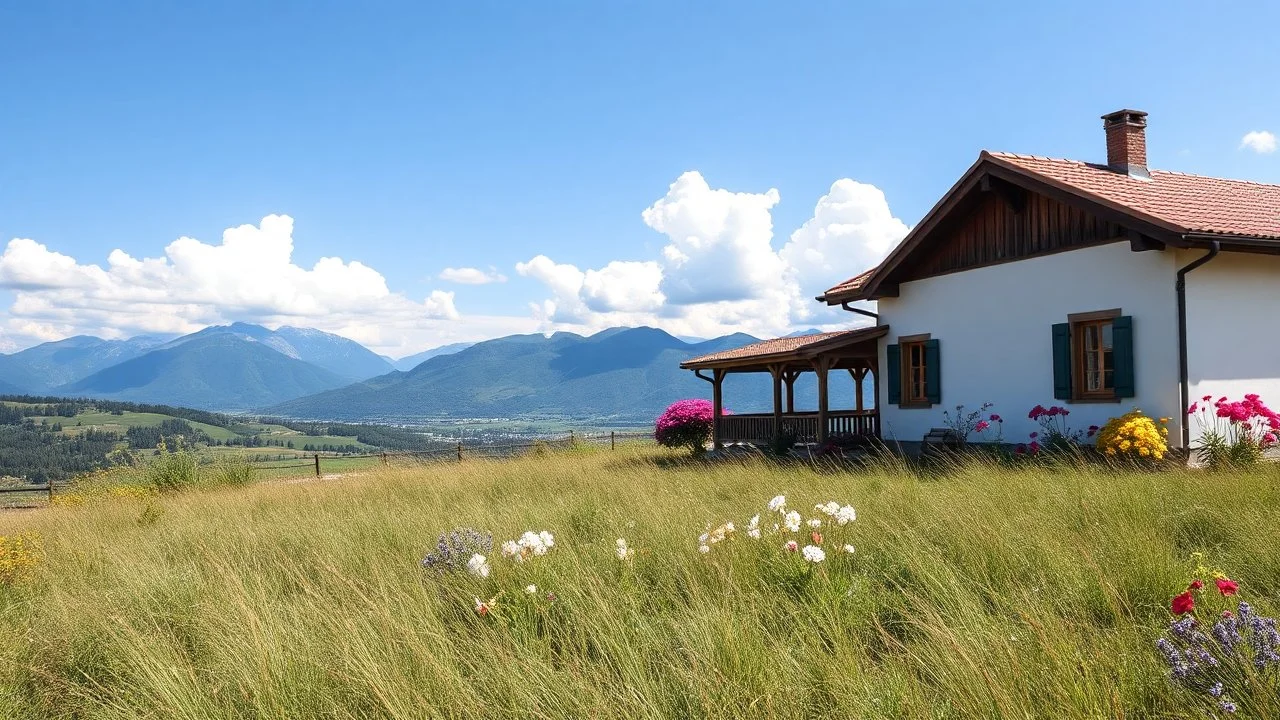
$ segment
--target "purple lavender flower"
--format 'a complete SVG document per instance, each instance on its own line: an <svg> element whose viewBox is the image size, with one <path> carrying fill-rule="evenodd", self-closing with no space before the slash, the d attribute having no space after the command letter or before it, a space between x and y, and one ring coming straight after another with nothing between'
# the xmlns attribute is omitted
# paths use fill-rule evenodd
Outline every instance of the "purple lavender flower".
<svg viewBox="0 0 1280 720"><path fill-rule="evenodd" d="M1224 685L1220 682L1216 682L1208 691L1210 695L1216 698L1221 697L1224 691Z"/></svg>
<svg viewBox="0 0 1280 720"><path fill-rule="evenodd" d="M428 554L421 563L425 569L433 569L440 573L466 569L468 561L476 554L488 554L492 549L492 534L488 532L466 527L460 527L439 535L435 552Z"/></svg>
<svg viewBox="0 0 1280 720"><path fill-rule="evenodd" d="M1219 707L1222 711L1226 713L1231 714L1235 713L1237 709L1236 705L1232 702L1228 700L1224 700L1219 703Z"/></svg>

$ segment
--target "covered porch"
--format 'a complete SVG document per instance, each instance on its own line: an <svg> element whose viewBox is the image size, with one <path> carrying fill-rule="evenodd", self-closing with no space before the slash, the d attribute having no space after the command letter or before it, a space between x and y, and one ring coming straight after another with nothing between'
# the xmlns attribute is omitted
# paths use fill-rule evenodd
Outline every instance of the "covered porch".
<svg viewBox="0 0 1280 720"><path fill-rule="evenodd" d="M712 399L714 411L713 442L717 450L727 443L742 442L764 444L786 432L794 434L798 443L823 443L832 435L845 434L874 438L880 438L880 420L875 398L879 396L878 340L888 332L888 325L843 331L775 339L691 359L680 365L712 384ZM772 413L742 414L724 414L723 382L732 373L768 373L772 379ZM854 383L852 406L833 410L830 406L829 380L832 372L848 372ZM818 410L796 412L795 383L806 371L816 374ZM864 382L869 372L873 383L872 398L865 397Z"/></svg>

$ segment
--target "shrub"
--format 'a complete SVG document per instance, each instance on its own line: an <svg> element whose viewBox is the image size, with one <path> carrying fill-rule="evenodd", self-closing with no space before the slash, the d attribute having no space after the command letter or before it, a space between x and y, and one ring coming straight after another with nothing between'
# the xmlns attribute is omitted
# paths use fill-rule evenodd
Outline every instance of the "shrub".
<svg viewBox="0 0 1280 720"><path fill-rule="evenodd" d="M798 435L792 426L785 424L780 429L780 431L771 437L768 446L769 452L776 456L785 456L790 454L798 439Z"/></svg>
<svg viewBox="0 0 1280 720"><path fill-rule="evenodd" d="M147 465L145 475L147 483L158 491L167 492L187 489L195 486L199 480L199 459L179 442L174 452L169 450L163 441L158 445L156 458Z"/></svg>
<svg viewBox="0 0 1280 720"><path fill-rule="evenodd" d="M689 448L694 456L699 456L704 452L706 444L712 435L713 407L710 401L699 399L689 399L678 401L669 406L657 420L655 426L655 440L663 446L675 448Z"/></svg>
<svg viewBox="0 0 1280 720"><path fill-rule="evenodd" d="M1260 460L1264 450L1275 445L1280 431L1280 416L1265 405L1257 394L1246 394L1243 400L1233 402L1224 396L1211 404L1212 396L1205 396L1188 408L1188 416L1194 417L1201 432L1195 451L1197 458L1202 464L1213 469L1253 465Z"/></svg>
<svg viewBox="0 0 1280 720"><path fill-rule="evenodd" d="M213 466L212 479L215 484L222 486L241 486L249 484L254 480L254 466L244 456L230 456L219 459Z"/></svg>
<svg viewBox="0 0 1280 720"><path fill-rule="evenodd" d="M1110 419L1100 430L1097 435L1097 448L1109 457L1123 457L1141 461L1162 460L1167 451L1167 417L1156 420L1144 415L1140 410L1135 409L1123 415Z"/></svg>
<svg viewBox="0 0 1280 720"><path fill-rule="evenodd" d="M960 444L967 444L971 434L976 433L982 436L983 441L997 443L1002 442L1003 420L1000 415L992 413L988 415L987 411L993 407L993 403L985 402L976 410L965 412L965 405L956 405L954 417L949 411L943 411L943 422L945 427L949 429ZM994 433L994 437L987 437L988 432Z"/></svg>
<svg viewBox="0 0 1280 720"><path fill-rule="evenodd" d="M1099 430L1099 426L1091 426L1086 430L1072 429L1067 419L1071 412L1068 408L1056 406L1046 408L1037 404L1028 414L1028 418L1037 422L1042 430L1030 433L1029 443L1017 445L1016 453L1020 455L1025 454L1036 455L1042 450L1061 452L1071 452L1076 450L1088 439L1093 437Z"/></svg>

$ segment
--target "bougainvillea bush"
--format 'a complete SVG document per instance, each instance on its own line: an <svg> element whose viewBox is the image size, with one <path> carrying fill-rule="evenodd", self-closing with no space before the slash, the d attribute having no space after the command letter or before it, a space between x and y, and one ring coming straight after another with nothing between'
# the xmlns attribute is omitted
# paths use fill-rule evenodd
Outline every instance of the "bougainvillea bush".
<svg viewBox="0 0 1280 720"><path fill-rule="evenodd" d="M1217 469L1227 467L1252 465L1260 460L1264 451L1276 445L1280 429L1280 415L1270 409L1257 394L1246 394L1242 400L1232 402L1225 396L1214 401L1210 394L1188 407L1188 416L1194 418L1201 434L1194 448L1197 458L1203 465Z"/></svg>
<svg viewBox="0 0 1280 720"><path fill-rule="evenodd" d="M657 420L655 424L655 440L663 446L675 448L688 448L695 456L703 454L712 435L713 425L713 406L711 402L703 399L687 399L678 401L669 406Z"/></svg>

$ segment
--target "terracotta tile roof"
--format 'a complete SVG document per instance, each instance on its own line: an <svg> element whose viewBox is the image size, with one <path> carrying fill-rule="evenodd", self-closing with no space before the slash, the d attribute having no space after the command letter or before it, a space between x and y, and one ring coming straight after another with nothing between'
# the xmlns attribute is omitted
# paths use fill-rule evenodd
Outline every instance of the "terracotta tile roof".
<svg viewBox="0 0 1280 720"><path fill-rule="evenodd" d="M778 356L797 354L833 347L842 347L848 344L874 339L886 334L889 328L885 325L800 336L785 337L762 341L741 347L692 358L681 363L681 367L686 367L723 362L745 360L756 358L766 359Z"/></svg>
<svg viewBox="0 0 1280 720"><path fill-rule="evenodd" d="M1000 152L987 152L983 154L1054 182L1097 197L1112 204L1150 217L1183 232L1197 232L1280 239L1280 186L1157 170L1150 171L1151 179L1134 178L1108 169L1104 166L1076 161Z"/></svg>
<svg viewBox="0 0 1280 720"><path fill-rule="evenodd" d="M826 291L823 295L834 295L853 292L861 289L878 268L878 265L834 286Z"/></svg>

